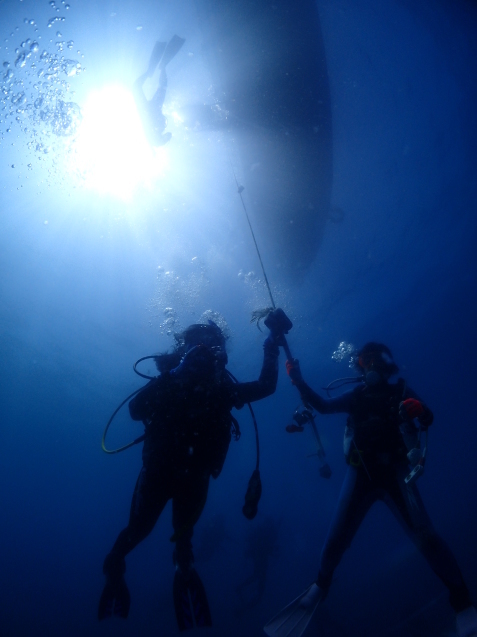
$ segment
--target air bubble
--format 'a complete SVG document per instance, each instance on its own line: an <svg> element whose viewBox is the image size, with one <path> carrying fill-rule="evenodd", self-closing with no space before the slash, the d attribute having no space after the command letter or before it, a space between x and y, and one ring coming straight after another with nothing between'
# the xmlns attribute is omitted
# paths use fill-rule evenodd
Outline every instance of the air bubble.
<svg viewBox="0 0 477 637"><path fill-rule="evenodd" d="M21 53L17 58L15 61L15 67L20 68L24 67L26 63L26 58L25 53Z"/></svg>
<svg viewBox="0 0 477 637"><path fill-rule="evenodd" d="M331 359L337 362L342 362L345 357L353 355L355 348L353 344L344 341L339 344L338 349L333 352Z"/></svg>

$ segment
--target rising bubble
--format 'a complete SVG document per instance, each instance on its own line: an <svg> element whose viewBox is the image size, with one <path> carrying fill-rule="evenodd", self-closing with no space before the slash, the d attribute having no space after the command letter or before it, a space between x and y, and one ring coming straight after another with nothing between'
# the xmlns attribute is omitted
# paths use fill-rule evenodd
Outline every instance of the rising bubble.
<svg viewBox="0 0 477 637"><path fill-rule="evenodd" d="M331 359L337 362L342 362L347 356L351 356L354 352L355 348L353 344L344 341L339 344L338 349L333 352Z"/></svg>
<svg viewBox="0 0 477 637"><path fill-rule="evenodd" d="M20 53L15 61L15 67L20 68L24 67L26 63L26 58L25 53Z"/></svg>

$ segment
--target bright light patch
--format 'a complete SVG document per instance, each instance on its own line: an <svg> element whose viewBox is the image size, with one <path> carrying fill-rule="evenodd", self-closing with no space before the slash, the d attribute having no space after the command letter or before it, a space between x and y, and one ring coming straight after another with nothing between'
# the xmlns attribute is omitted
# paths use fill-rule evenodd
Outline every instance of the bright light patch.
<svg viewBox="0 0 477 637"><path fill-rule="evenodd" d="M162 172L165 165L166 155L164 149L152 149L145 136L139 115L131 92L122 86L109 86L90 95L83 109L83 120L75 143L76 167L88 187L123 198L130 198L138 185L150 185Z"/></svg>

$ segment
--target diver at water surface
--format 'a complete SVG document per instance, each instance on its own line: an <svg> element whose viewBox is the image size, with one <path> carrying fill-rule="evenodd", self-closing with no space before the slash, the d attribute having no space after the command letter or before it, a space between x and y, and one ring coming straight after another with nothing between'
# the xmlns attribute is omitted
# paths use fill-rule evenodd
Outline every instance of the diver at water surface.
<svg viewBox="0 0 477 637"><path fill-rule="evenodd" d="M170 132L164 133L167 121L162 111L167 89L167 82L166 65L176 56L186 40L174 34L169 42L156 42L149 63L147 71L137 79L134 85L134 95L146 136L152 146L157 147L164 145L170 140L172 136ZM151 99L147 100L143 88L145 81L153 76L155 69L159 67L159 86Z"/></svg>
<svg viewBox="0 0 477 637"><path fill-rule="evenodd" d="M265 341L262 369L258 380L243 383L235 382L227 370L226 339L221 329L214 323L192 325L176 336L176 349L171 353L158 356L155 360L161 375L152 379L128 404L132 420L141 421L145 424L144 446L142 455L143 463L134 491L128 525L120 533L103 566L106 582L99 604L98 616L100 620L113 615L126 618L129 612L130 596L124 579L126 555L149 535L168 501L172 499L172 521L174 533L171 539L175 544L173 555L175 570L173 592L177 621L180 630L211 625L211 616L204 587L195 569L191 542L194 527L206 503L210 477L215 479L220 475L227 453L232 433L237 440L240 434L237 422L231 413L232 408L240 409L247 403L262 399L274 393L277 384L279 345L291 324L281 309L270 312L266 322L271 332ZM255 516L260 495L253 495L246 500L243 511L250 520Z"/></svg>
<svg viewBox="0 0 477 637"><path fill-rule="evenodd" d="M317 579L305 592L285 608L264 627L267 635L277 637L299 637L305 630L315 609L327 596L334 572L371 506L378 500L385 502L435 573L449 590L449 601L456 614L457 631L458 637L477 636L477 612L471 601L469 592L458 565L449 547L433 528L417 488L415 479L423 472L427 444L423 450L420 445L420 431L427 437L427 429L433 422L433 413L406 384L402 378L394 384L387 382L398 370L388 347L379 343L369 342L354 357L354 363L361 376L357 387L335 398L324 399L311 389L304 380L297 360L287 361L287 370L292 382L298 389L304 403L322 414L347 413L348 417L344 438L344 450L348 468L336 508L321 555Z"/></svg>

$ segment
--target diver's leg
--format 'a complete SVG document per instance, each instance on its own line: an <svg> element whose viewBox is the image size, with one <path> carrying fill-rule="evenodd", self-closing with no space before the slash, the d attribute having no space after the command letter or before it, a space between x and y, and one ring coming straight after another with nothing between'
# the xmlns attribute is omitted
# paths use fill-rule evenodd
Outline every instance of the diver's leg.
<svg viewBox="0 0 477 637"><path fill-rule="evenodd" d="M151 104L153 105L154 112L162 112L163 104L166 96L167 86L167 76L165 69L161 69L159 77L159 86L151 100Z"/></svg>
<svg viewBox="0 0 477 637"><path fill-rule="evenodd" d="M106 581L101 596L98 609L98 619L103 619L115 615L124 618L128 616L130 604L130 595L124 577L126 567L124 558L136 545L150 533L168 498L165 485L154 476L149 474L144 466L137 480L132 501L129 523L127 527L121 531L111 551L104 560L103 571L106 577Z"/></svg>
<svg viewBox="0 0 477 637"><path fill-rule="evenodd" d="M159 68L162 69L172 60L182 47L186 40L176 35L175 34L167 44L164 51L159 64Z"/></svg>
<svg viewBox="0 0 477 637"><path fill-rule="evenodd" d="M111 551L106 558L103 570L107 575L110 570L117 568L119 564L124 564L124 557L151 532L159 516L170 497L167 481L143 466L137 480L132 500L128 526L121 531Z"/></svg>
<svg viewBox="0 0 477 637"><path fill-rule="evenodd" d="M212 622L210 610L204 586L193 566L193 556L191 539L193 534L193 528L201 514L206 502L210 476L206 474L193 474L185 480L181 480L176 486L173 501L173 515L174 539L176 543L173 558L176 569L173 586L173 596L177 622L181 631L189 628L211 626Z"/></svg>
<svg viewBox="0 0 477 637"><path fill-rule="evenodd" d="M192 541L193 529L201 514L205 505L207 498L210 477L207 473L202 473L191 476L176 486L173 501L173 517L174 539L176 546L174 553L174 563L185 575L192 568L193 562Z"/></svg>
<svg viewBox="0 0 477 637"><path fill-rule="evenodd" d="M151 77L154 73L154 72L162 57L166 49L167 43L165 42L161 42L157 41L152 51L147 71L146 72L146 77Z"/></svg>
<svg viewBox="0 0 477 637"><path fill-rule="evenodd" d="M450 591L449 600L454 610L458 613L471 605L470 595L457 562L452 552L446 543L437 533L433 527L415 483L406 486L404 479L409 471L408 466L399 466L386 490L387 494L384 499L409 536L426 559L433 570Z"/></svg>
<svg viewBox="0 0 477 637"><path fill-rule="evenodd" d="M321 590L327 591L331 583L334 570L340 562L344 553L349 546L355 534L369 509L377 497L377 491L362 467L349 466L343 484L335 511L321 555L318 577L316 583Z"/></svg>

